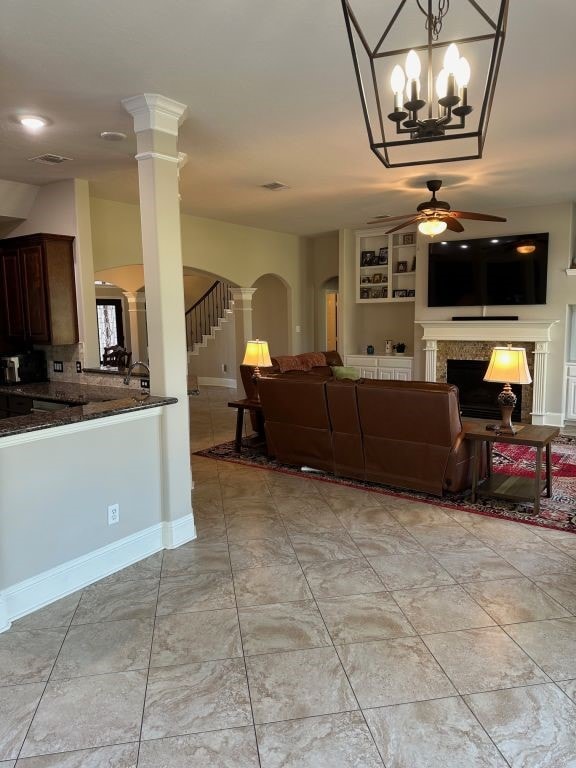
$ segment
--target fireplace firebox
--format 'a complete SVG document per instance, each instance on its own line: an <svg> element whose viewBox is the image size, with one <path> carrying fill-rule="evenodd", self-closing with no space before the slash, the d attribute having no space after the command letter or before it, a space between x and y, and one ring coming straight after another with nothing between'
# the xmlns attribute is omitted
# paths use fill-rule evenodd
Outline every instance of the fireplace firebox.
<svg viewBox="0 0 576 768"><path fill-rule="evenodd" d="M463 416L479 418L500 419L500 409L497 403L497 397L502 389L502 384L491 383L482 381L490 361L466 360L455 360L447 359L447 382L458 386L461 412ZM517 402L512 414L512 421L521 421L522 397L522 385L511 384L512 388L517 397Z"/></svg>

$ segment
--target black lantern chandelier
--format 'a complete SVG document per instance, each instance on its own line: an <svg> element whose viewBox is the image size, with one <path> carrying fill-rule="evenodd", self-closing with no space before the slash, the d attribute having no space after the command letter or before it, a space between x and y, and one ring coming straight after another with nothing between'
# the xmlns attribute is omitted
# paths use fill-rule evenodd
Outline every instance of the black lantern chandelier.
<svg viewBox="0 0 576 768"><path fill-rule="evenodd" d="M386 167L398 167L481 158L504 42L509 0L458 0L386 0L373 0L371 13L366 13L368 2L363 1L364 21L352 7L359 4L357 0L341 0L371 149ZM383 25L371 41L376 26L384 13ZM414 145L418 145L420 158L414 158Z"/></svg>

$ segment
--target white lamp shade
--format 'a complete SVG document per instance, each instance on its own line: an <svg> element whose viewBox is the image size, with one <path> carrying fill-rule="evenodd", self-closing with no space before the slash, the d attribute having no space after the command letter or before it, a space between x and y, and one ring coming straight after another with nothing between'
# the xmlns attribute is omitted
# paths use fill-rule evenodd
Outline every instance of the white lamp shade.
<svg viewBox="0 0 576 768"><path fill-rule="evenodd" d="M432 217L421 221L418 225L418 229L422 234L433 237L444 232L447 228L447 223L444 221L434 217Z"/></svg>
<svg viewBox="0 0 576 768"><path fill-rule="evenodd" d="M245 365L269 367L272 363L269 352L268 343L269 342L256 339L257 340L249 340L247 343L243 363Z"/></svg>
<svg viewBox="0 0 576 768"><path fill-rule="evenodd" d="M528 367L525 348L515 348L509 346L505 347L497 347L493 348L491 358L484 379L485 381L514 384L529 384L532 380Z"/></svg>

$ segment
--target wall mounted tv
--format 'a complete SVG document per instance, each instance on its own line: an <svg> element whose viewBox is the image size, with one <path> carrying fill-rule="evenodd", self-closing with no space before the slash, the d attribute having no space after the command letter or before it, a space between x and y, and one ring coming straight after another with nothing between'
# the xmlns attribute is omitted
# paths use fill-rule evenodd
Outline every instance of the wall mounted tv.
<svg viewBox="0 0 576 768"><path fill-rule="evenodd" d="M546 303L548 246L548 233L434 242L429 245L428 284L428 307L451 306L524 305Z"/></svg>

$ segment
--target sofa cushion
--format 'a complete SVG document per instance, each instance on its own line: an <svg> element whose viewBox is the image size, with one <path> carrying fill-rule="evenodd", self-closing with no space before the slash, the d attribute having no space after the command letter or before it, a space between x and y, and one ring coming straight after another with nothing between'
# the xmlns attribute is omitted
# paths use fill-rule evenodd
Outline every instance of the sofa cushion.
<svg viewBox="0 0 576 768"><path fill-rule="evenodd" d="M357 368L350 366L340 366L332 365L331 368L333 376L338 380L357 380L361 378L361 375Z"/></svg>
<svg viewBox="0 0 576 768"><path fill-rule="evenodd" d="M312 367L307 360L300 359L300 356L279 356L274 358L273 362L277 364L281 373L285 373L291 371L309 371Z"/></svg>
<svg viewBox="0 0 576 768"><path fill-rule="evenodd" d="M321 352L309 352L307 353L302 353L296 356L300 360L307 364L308 364L309 368L320 367L326 366L326 356Z"/></svg>

